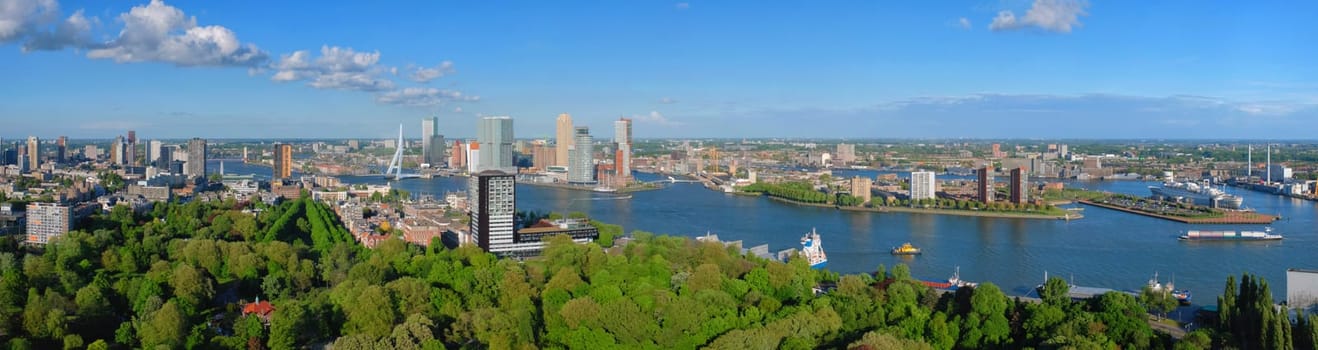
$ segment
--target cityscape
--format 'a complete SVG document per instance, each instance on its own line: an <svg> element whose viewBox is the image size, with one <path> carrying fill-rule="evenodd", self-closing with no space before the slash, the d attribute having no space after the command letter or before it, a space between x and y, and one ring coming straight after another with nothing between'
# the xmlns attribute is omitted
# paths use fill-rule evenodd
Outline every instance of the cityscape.
<svg viewBox="0 0 1318 350"><path fill-rule="evenodd" d="M380 60L380 53L330 45L280 54L239 39L230 27L209 23L252 11L221 5L151 2L111 5L43 0L0 0L0 44L3 75L15 75L0 93L0 345L14 349L726 349L1312 349L1318 346L1318 264L1308 250L1318 246L1318 142L1300 130L1315 118L1313 69L1301 61L1278 60L1299 81L1256 86L1254 93L1208 92L1168 83L1166 99L1073 91L1044 75L1026 75L1021 86L1056 87L1059 95L969 92L938 85L913 85L962 97L897 95L852 110L769 103L834 101L805 92L785 98L777 86L800 77L732 82L743 70L759 72L772 64L737 62L738 52L708 49L729 75L696 80L686 75L716 68L693 62L637 82L581 72L595 63L605 76L627 70L594 59L545 63L583 77L536 95L537 81L500 88L464 80L517 62L484 61L459 75L453 60L431 65ZM1071 0L983 4L939 23L944 35L986 35L1015 47L1110 38L1113 5ZM599 5L603 13L661 10L664 14L630 15L636 26L617 35L643 35L652 22L705 27L743 10L774 19L797 10L821 31L853 35L816 16L863 19L874 4L830 4L828 9L786 9L777 4L680 3ZM155 106L115 106L92 112L75 101L48 103L60 85L36 80L59 69L76 69L92 81L72 91L136 104L133 94L160 94ZM518 52L549 52L593 38L606 48L635 48L573 25L581 39L515 42ZM1268 9L1249 9L1245 20L1278 16L1263 32L1318 33L1302 19ZM525 3L526 8L464 8L499 24L527 11L568 18L562 11ZM861 61L819 57L817 74L873 77ZM1186 75L1216 64L1243 64L1252 57L1197 57L1183 62ZM1085 69L1055 65L1096 86L1117 81L1092 75L1129 62ZM144 88L117 71L140 66L141 82L174 80L174 88ZM785 36L794 46L845 51L846 44ZM396 15L401 29L425 18L409 14L380 16L372 10L360 14L382 22ZM755 98L724 103L709 97L730 87ZM949 5L906 5L891 9L921 14L950 10ZM1282 53L1309 52L1283 36L1270 44ZM960 70L966 61L935 62L923 68ZM503 35L535 37L535 29L513 25ZM769 32L794 25L736 22ZM263 26L235 20L235 27L259 34ZM716 36L739 34L739 29L714 26ZM401 49L421 62L435 54ZM842 91L849 83L803 90ZM253 81L211 75L236 71ZM1167 48L1183 54L1204 54L1196 48ZM964 76L967 86L989 75ZM1154 79L1190 79L1159 72ZM258 104L279 112L250 112ZM654 93L661 86L684 94ZM691 48L710 44L690 37Z"/></svg>

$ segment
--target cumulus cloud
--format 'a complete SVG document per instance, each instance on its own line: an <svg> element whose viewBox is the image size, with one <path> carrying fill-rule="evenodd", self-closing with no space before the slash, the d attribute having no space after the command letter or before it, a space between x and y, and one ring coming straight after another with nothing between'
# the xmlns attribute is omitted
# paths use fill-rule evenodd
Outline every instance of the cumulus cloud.
<svg viewBox="0 0 1318 350"><path fill-rule="evenodd" d="M57 18L59 12L58 3L54 0L38 0L34 1L22 0L0 0L0 43L6 43L23 39L27 35Z"/></svg>
<svg viewBox="0 0 1318 350"><path fill-rule="evenodd" d="M409 78L414 81L420 83L426 83L450 74L455 72L453 61L445 61L433 67L413 67L412 72Z"/></svg>
<svg viewBox="0 0 1318 350"><path fill-rule="evenodd" d="M969 29L973 26L971 22L968 18L962 17L960 19L959 17L958 25L963 29Z"/></svg>
<svg viewBox="0 0 1318 350"><path fill-rule="evenodd" d="M420 107L441 105L448 102L474 102L479 100L479 96L468 96L458 91L433 88L407 87L402 89L380 93L376 95L375 102L382 104L387 104Z"/></svg>
<svg viewBox="0 0 1318 350"><path fill-rule="evenodd" d="M1089 3L1084 0L1035 0L1030 8L1019 18L1011 11L1005 10L998 13L989 25L989 29L996 31L1014 30L1032 27L1052 32L1063 33L1070 33L1074 27L1082 26L1079 17L1088 15L1087 10Z"/></svg>
<svg viewBox="0 0 1318 350"><path fill-rule="evenodd" d="M271 64L271 68L277 72L270 78L275 82L307 81L307 85L319 89L329 89L367 91L371 92L393 90L396 83L380 76L391 70L378 64L380 56L380 52L358 52L351 48L322 46L319 57L312 59L309 51L301 50L283 55L278 61Z"/></svg>
<svg viewBox="0 0 1318 350"><path fill-rule="evenodd" d="M662 126L678 126L683 125L683 123L671 120L666 117L658 111L653 111L648 114L642 115L634 115L630 118L639 123L644 123Z"/></svg>
<svg viewBox="0 0 1318 350"><path fill-rule="evenodd" d="M162 0L152 0L148 5L134 7L127 13L121 14L119 20L125 24L118 37L87 52L89 58L111 59L117 62L157 62L170 63L180 66L246 66L251 67L263 64L268 60L268 54L254 45L242 43L233 31L223 26L198 26L196 18L187 16L178 8L167 5Z"/></svg>

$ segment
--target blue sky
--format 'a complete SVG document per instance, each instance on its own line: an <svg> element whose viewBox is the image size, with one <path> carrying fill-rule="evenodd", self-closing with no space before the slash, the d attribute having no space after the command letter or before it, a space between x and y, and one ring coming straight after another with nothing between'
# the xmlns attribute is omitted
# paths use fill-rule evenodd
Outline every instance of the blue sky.
<svg viewBox="0 0 1318 350"><path fill-rule="evenodd" d="M0 0L0 136L11 138L30 135L108 138L134 128L141 137L389 137L401 122L417 136L420 118L439 116L441 132L454 138L474 135L475 120L482 115L511 115L519 137L550 137L555 116L566 111L600 137L611 136L611 121L623 116L635 118L637 137L732 137L1309 138L1318 117L1318 27L1312 22L1318 3L1098 2L1062 0L947 2L899 1L712 1L471 2L407 1L378 3L219 1L144 1Z"/></svg>

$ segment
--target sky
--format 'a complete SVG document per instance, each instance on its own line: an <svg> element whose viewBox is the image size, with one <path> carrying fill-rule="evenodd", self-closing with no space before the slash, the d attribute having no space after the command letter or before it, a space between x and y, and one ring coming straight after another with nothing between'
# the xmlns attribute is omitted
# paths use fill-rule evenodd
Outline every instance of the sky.
<svg viewBox="0 0 1318 350"><path fill-rule="evenodd" d="M409 137L419 137L422 118L439 117L439 131L450 138L471 137L480 116L512 116L518 138L552 137L555 116L567 112L599 138L610 138L617 117L633 118L635 137L988 138L1192 138L1313 139L1318 115L1318 2L1086 1L1062 0L940 1L462 1L314 2L135 0L118 1L0 0L0 137L110 138L132 129L142 138L388 138L403 124Z"/></svg>

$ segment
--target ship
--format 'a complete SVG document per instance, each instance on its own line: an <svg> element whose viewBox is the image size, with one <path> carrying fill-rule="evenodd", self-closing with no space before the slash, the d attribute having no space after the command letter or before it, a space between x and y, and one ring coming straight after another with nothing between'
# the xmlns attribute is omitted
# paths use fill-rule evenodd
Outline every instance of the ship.
<svg viewBox="0 0 1318 350"><path fill-rule="evenodd" d="M1149 187L1154 197L1159 197L1166 200L1179 201L1187 201L1194 204L1216 208L1233 209L1243 209L1243 198L1236 195L1229 194L1222 190L1208 185L1189 181L1181 182L1169 180L1160 187L1153 186Z"/></svg>
<svg viewBox="0 0 1318 350"><path fill-rule="evenodd" d="M801 240L802 249L800 253L806 258L811 268L816 269L820 269L826 266L827 262L827 258L822 248L821 238L813 227L812 230L804 235Z"/></svg>
<svg viewBox="0 0 1318 350"><path fill-rule="evenodd" d="M955 270L954 274L944 282L940 281L919 281L924 285L934 289L951 290L956 290L963 287L974 287L978 286L978 283L965 281L960 278L959 271L959 265Z"/></svg>
<svg viewBox="0 0 1318 350"><path fill-rule="evenodd" d="M902 246L892 248L891 254L896 255L918 255L922 254L922 250L914 246L908 242L903 244Z"/></svg>
<svg viewBox="0 0 1318 350"><path fill-rule="evenodd" d="M1178 239L1182 241L1269 241L1282 240L1284 236L1272 233L1271 227L1266 227L1264 232L1254 231L1243 231L1239 232L1233 231L1208 231L1190 230L1184 235L1179 236Z"/></svg>

